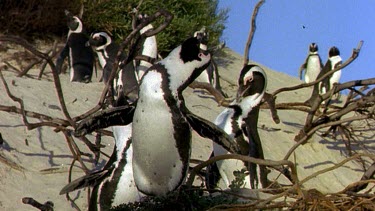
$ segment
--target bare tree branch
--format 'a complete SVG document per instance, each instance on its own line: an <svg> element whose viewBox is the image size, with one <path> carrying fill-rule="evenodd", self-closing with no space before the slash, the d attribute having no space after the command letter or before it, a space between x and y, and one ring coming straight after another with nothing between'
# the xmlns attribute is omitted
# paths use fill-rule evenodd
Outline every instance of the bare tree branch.
<svg viewBox="0 0 375 211"><path fill-rule="evenodd" d="M244 61L243 66L244 66L248 65L249 59L249 52L252 42L256 28L256 19L258 12L260 8L263 4L265 1L266 0L262 0L258 2L255 7L253 13L251 20L251 28L248 39L247 41L245 50L244 55Z"/></svg>

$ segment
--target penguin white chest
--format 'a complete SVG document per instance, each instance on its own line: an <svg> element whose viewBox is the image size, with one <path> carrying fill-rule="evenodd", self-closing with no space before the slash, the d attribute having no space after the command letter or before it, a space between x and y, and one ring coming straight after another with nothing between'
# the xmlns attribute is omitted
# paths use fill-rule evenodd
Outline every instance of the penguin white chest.
<svg viewBox="0 0 375 211"><path fill-rule="evenodd" d="M222 160L216 162L218 168L221 176L221 180L219 181L218 186L224 189L229 187L236 178L234 174L235 171L239 171L245 167L243 161L232 159L227 160ZM234 126L233 123L241 127L241 118L234 120L233 119L234 112L233 109L227 108L218 115L214 122L217 126L221 128L229 135L230 135L233 139L235 135L233 129ZM231 154L221 146L215 143L213 145L214 155L216 155ZM246 177L245 181L249 181L249 177ZM245 187L249 188L248 182ZM235 120L237 122L231 122Z"/></svg>
<svg viewBox="0 0 375 211"><path fill-rule="evenodd" d="M311 55L313 56L310 56L307 64L305 78L305 82L308 83L309 83L316 80L317 77L321 70L320 63L320 61L319 56L315 55Z"/></svg>
<svg viewBox="0 0 375 211"><path fill-rule="evenodd" d="M176 109L171 108L165 99L166 92L162 88L162 77L160 73L153 71L149 71L143 78L140 87L139 97L133 120L133 171L136 184L139 190L150 195L163 195L177 188L181 183L185 177L188 164L188 158L181 158L181 150L185 152L190 157L190 149L191 133L190 128L184 128L187 124L182 117L178 110L176 115ZM176 133L180 133L183 130L190 135L183 138L184 140L176 140ZM178 147L178 141L186 142L186 146L182 149ZM176 117L179 119L176 124Z"/></svg>
<svg viewBox="0 0 375 211"><path fill-rule="evenodd" d="M102 68L104 68L106 64L106 60L104 56L103 52L97 52L98 57L99 61L100 64Z"/></svg>

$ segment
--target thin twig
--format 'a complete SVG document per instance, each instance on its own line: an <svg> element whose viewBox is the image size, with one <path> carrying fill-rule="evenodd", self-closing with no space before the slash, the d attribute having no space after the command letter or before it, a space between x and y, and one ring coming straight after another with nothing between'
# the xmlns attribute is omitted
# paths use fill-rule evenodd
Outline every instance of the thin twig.
<svg viewBox="0 0 375 211"><path fill-rule="evenodd" d="M253 13L251 20L251 28L248 39L246 45L245 51L244 54L244 61L243 66L244 66L248 65L249 59L249 51L251 46L255 31L256 31L256 19L258 12L260 8L263 4L265 1L266 0L262 0L258 2L255 7Z"/></svg>

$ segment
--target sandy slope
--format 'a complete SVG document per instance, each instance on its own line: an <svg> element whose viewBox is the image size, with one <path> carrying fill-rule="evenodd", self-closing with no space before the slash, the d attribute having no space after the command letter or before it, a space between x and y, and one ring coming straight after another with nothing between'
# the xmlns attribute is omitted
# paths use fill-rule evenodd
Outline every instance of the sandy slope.
<svg viewBox="0 0 375 211"><path fill-rule="evenodd" d="M22 204L21 199L25 197L31 197L43 203L49 200L55 204L56 210L74 210L64 196L59 195L59 191L68 182L68 168L73 159L63 134L54 132L50 127L43 127L29 131L23 124L21 115L0 111L0 131L5 141L0 147L0 210L34 210L28 205ZM261 110L259 122L259 130L263 143L266 158L275 160L282 159L285 154L294 143L293 138L302 126L304 122L305 114L297 111L279 111L282 123L276 124L272 121L269 110ZM24 77L18 78L14 72L6 71L4 75L13 94L23 99L27 110L42 113L54 117L64 118L57 98L51 74L44 75L42 80ZM300 179L320 169L327 167L343 159L342 152L345 148L342 143L335 143L331 140L324 140L320 137L314 136L310 143L300 147L294 155L298 163L298 171ZM70 83L67 75L62 75L61 79L66 103L72 117L83 113L96 105L104 85L95 78L91 84ZM315 188L324 192L334 192L340 190L350 183L359 179L362 173L360 164L350 162L345 167L323 175L306 183L307 188ZM218 63L224 89L230 96L234 96L237 78L242 65L242 57L226 48L226 56L219 59ZM212 121L222 109L210 96L195 90L187 89L184 94L192 111ZM281 87L299 84L301 81L285 74L267 69L268 81L268 91L273 91ZM204 160L209 157L212 142L198 137L195 133L193 143L193 158ZM307 89L297 92L290 92L282 94L278 97L278 102L302 101L308 98L311 90ZM71 198L76 198L76 202L84 211L87 207L86 192L82 190L71 194ZM0 105L13 105L20 107L8 97L2 84L0 85ZM111 152L113 145L113 140L109 137L105 137L102 142L106 145L105 151ZM77 166L74 170L74 178L84 174ZM95 168L90 158L85 158L86 164L91 168ZM88 148L77 140L81 150L88 153ZM40 70L34 70L30 75L37 76ZM106 163L102 156L100 164ZM30 122L39 122L35 119L29 119ZM94 141L94 137L90 136L90 140Z"/></svg>

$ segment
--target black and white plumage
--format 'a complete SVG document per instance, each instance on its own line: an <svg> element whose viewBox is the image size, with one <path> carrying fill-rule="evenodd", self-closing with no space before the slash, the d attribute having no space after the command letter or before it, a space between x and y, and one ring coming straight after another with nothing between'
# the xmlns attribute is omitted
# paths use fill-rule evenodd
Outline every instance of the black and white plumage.
<svg viewBox="0 0 375 211"><path fill-rule="evenodd" d="M76 128L76 135L82 135L97 129L118 124L117 120L121 119L121 125L126 125L132 122L132 149L133 154L132 161L134 180L139 191L147 195L163 196L169 192L179 188L186 176L190 160L192 128L200 135L221 144L228 150L232 152L238 152L237 146L232 146L231 138L222 130L209 121L199 117L190 112L185 105L184 99L182 95L183 90L205 69L209 62L210 56L205 47L198 39L193 37L186 40L176 48L164 59L156 63L146 72L141 81L140 86L139 97L137 101L121 110L120 116L109 112L102 116L94 116L88 121L82 121Z"/></svg>
<svg viewBox="0 0 375 211"><path fill-rule="evenodd" d="M233 138L240 147L240 153L243 155L248 155L252 157L264 159L261 143L257 129L257 125L260 103L266 90L267 82L267 77L265 71L257 65L246 65L241 71L238 82L239 87L236 100L227 108L222 111L216 118L215 123ZM246 176L243 187L248 188L257 188L260 181L263 188L267 183L267 174L264 166L260 166L258 170L256 164L249 164L239 160L222 160L210 165L207 170L206 182L209 189L217 188L224 189L230 188L235 179L235 171L241 172L242 169L250 174ZM230 153L222 147L214 143L212 156L220 155Z"/></svg>
<svg viewBox="0 0 375 211"><path fill-rule="evenodd" d="M131 102L138 98L138 82L133 61L125 64L125 56L126 55L122 54L119 61L119 66L120 70L118 75L115 79L113 83L113 90L116 97L116 104L119 105L123 104L129 98ZM119 45L113 41L111 37L105 32L97 32L90 35L89 45L93 47L97 54L101 65L103 69L103 78L104 84L108 82L112 69L114 63L119 49Z"/></svg>
<svg viewBox="0 0 375 211"><path fill-rule="evenodd" d="M216 64L212 58L211 61L208 67L199 75L195 81L200 82L208 83L212 85L213 87L219 91L225 96L227 95L222 91L222 89L220 83L220 77L218 69ZM200 38L204 38L205 39L204 41L207 45L208 43L208 36L206 32L205 33L205 28L203 28L199 31L197 31L194 33L194 37Z"/></svg>
<svg viewBox="0 0 375 211"><path fill-rule="evenodd" d="M309 53L305 61L301 66L299 70L299 76L302 81L302 75L304 69L305 71L304 76L304 80L307 84L308 83L315 81L321 70L323 66L322 61L318 53L318 45L315 43L311 43L309 47Z"/></svg>
<svg viewBox="0 0 375 211"><path fill-rule="evenodd" d="M108 210L112 207L128 203L140 201L145 195L138 191L135 185L132 168L132 158L133 154L132 150L131 135L132 125L130 124L125 126L113 126L112 128L115 140L115 149L110 159L102 170L94 172L90 174L77 179L70 183L61 190L60 194L64 194L75 190L90 186L94 187L93 188L91 195L89 206L89 211L102 210Z"/></svg>
<svg viewBox="0 0 375 211"><path fill-rule="evenodd" d="M108 82L111 71L110 68L114 61L115 61L119 47L112 39L108 33L104 32L91 33L88 44L89 45L93 48L96 53L98 57L99 63L103 70L103 74L102 78L104 82ZM107 65L108 62L108 67Z"/></svg>
<svg viewBox="0 0 375 211"><path fill-rule="evenodd" d="M158 62L149 69L143 77L140 86L139 97L135 111L133 121L133 172L138 189L144 193L150 195L164 195L180 186L183 182L186 176L189 165L190 154L191 150L191 130L187 119L181 111L181 93L198 75L208 64L211 57L206 51L206 45L202 44L197 38L189 38L176 48L164 59Z"/></svg>
<svg viewBox="0 0 375 211"><path fill-rule="evenodd" d="M330 48L329 53L329 57L322 71L322 72L321 76L332 70L336 68L340 65L342 64L342 59L340 56L340 52L338 48L334 46ZM324 94L330 90L336 82L338 84L341 77L341 70L338 70L331 75L327 77L321 82L320 89L321 93Z"/></svg>
<svg viewBox="0 0 375 211"><path fill-rule="evenodd" d="M139 55L145 56L151 59L156 60L158 55L157 54L157 44L156 37L154 34L153 36L145 37L146 38L141 38L140 43L140 48L138 54ZM148 61L142 60L136 63L136 70L138 78L139 82L142 78L147 69L149 69L153 64ZM153 29L153 25L152 24L148 24L140 30L140 35L142 35L148 31ZM147 19L147 15L139 15L138 18L138 22L142 22L146 17Z"/></svg>
<svg viewBox="0 0 375 211"><path fill-rule="evenodd" d="M65 45L57 59L56 64L56 68L59 74L61 71L62 65L66 57L68 57L68 62L70 74L70 81L84 82L87 83L91 81L93 71L94 63L94 55L92 49L86 45L89 38L87 34L85 33L82 22L77 16L73 16L70 12L66 11L65 13L68 19L68 26L69 30L67 40Z"/></svg>

